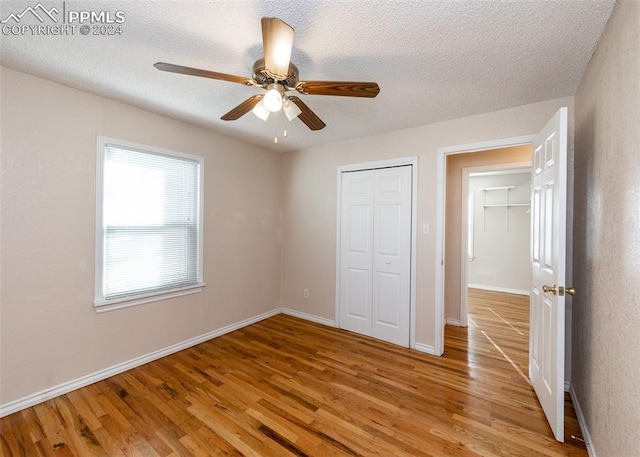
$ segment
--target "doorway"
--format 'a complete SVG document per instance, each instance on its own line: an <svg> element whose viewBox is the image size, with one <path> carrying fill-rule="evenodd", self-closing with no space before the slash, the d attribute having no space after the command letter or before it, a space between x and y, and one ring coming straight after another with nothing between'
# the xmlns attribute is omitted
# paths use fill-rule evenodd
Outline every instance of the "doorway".
<svg viewBox="0 0 640 457"><path fill-rule="evenodd" d="M531 207L531 171L530 162L519 162L461 168L461 207L447 203L447 213L458 212L460 216L462 235L460 239L461 264L459 320L447 316L447 325L468 328L469 339L473 341L472 335L482 335L498 352L501 358L507 361L523 380L528 384L528 350L530 319L529 312L529 289L531 277L530 250ZM532 150L529 145L501 150L504 155L519 159L519 153L530 157ZM468 163L470 156L460 155L447 163L457 175L460 164ZM494 151L475 153L473 159L492 161L496 159ZM451 339L445 337L445 351L450 349ZM454 329L447 327L446 334L450 336ZM445 244L445 251L452 246ZM446 243L456 243L455 239Z"/></svg>
<svg viewBox="0 0 640 457"><path fill-rule="evenodd" d="M406 347L415 347L415 276L417 157L338 167L337 259L336 272L336 315L339 328L352 331Z"/></svg>
<svg viewBox="0 0 640 457"><path fill-rule="evenodd" d="M519 295L529 295L531 271L530 258L530 205L531 167L524 163L520 163L467 167L462 169L461 210L460 214L461 226L460 250L461 280L460 309L458 319L447 316L447 324L466 327L468 323L467 305L469 289L473 289ZM531 154L531 148L524 145L521 149ZM447 205L447 212L456 211L455 207ZM517 150L507 149L514 152L514 159L521 152Z"/></svg>
<svg viewBox="0 0 640 457"><path fill-rule="evenodd" d="M529 378L534 391L541 403L548 422L557 440L562 442L564 438L564 375L568 366L565 362L565 346L567 334L565 326L567 309L565 294L574 295L576 290L566 285L572 279L565 274L571 269L567 267L567 234L571 229L571 224L567 224L567 162L569 147L568 107L562 107L548 121L542 130L536 135L438 149L437 223L436 238L437 256L436 260L435 353L440 356L444 351L443 337L445 322L444 304L445 282L445 189L446 159L448 155L530 144L532 148L531 215L531 295L529 353Z"/></svg>
<svg viewBox="0 0 640 457"><path fill-rule="evenodd" d="M518 146L529 145L534 141L536 135L527 135L507 139L439 148L437 159L437 179L436 212L437 216L436 223L436 246L437 252L436 263L435 314L435 325L434 332L435 338L433 351L434 355L442 355L444 351L444 327L446 323L445 317L444 296L445 289L457 291L459 296L462 289L460 279L460 261L461 255L459 248L461 243L457 242L458 250L457 256L451 258L454 265L458 265L458 273L454 277L453 289L451 284L445 284L445 206L446 184L446 158L450 155L456 155L471 152L475 153ZM462 236L459 229L457 233L447 233L446 238L452 238L460 240ZM526 159L530 161L530 157Z"/></svg>
<svg viewBox="0 0 640 457"><path fill-rule="evenodd" d="M469 247L473 247L470 243L468 230L469 176L472 172L481 173L501 173L510 169L523 169L531 166L531 146L526 144L516 146L448 155L446 161L445 190L445 217L446 237L444 241L444 322L454 325L467 326L466 306L467 298L468 268L470 264L484 262L484 266L488 268L496 257L495 253L486 252L479 258L469 261ZM522 226L522 216L528 217L525 207L493 206L505 204L511 194L512 203L528 202L530 189L520 185L518 189L509 189L508 185L496 185L506 183L506 175L496 174L483 178L482 190L474 189L474 199L472 203L477 221L473 228L476 234L477 241L503 243L503 236L509 232L508 222L512 220ZM495 269L487 274L474 276L474 281L477 285L498 286L505 283L498 277L501 272ZM525 244L525 268L529 268L528 248ZM530 277L525 277L525 283L518 288L527 289ZM528 241L528 227L525 226L527 239L521 241ZM513 201L515 190L517 199Z"/></svg>

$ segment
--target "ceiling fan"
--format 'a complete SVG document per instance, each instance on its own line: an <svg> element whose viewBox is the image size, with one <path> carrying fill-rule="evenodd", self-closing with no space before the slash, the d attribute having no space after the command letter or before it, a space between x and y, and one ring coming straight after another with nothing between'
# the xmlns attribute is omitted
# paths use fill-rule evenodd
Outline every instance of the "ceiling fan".
<svg viewBox="0 0 640 457"><path fill-rule="evenodd" d="M294 29L279 18L261 18L262 28L264 58L256 61L253 66L253 77L249 78L161 62L153 64L158 70L227 81L265 89L267 93L253 95L220 118L226 121L236 120L250 111L265 121L271 113L283 110L289 122L297 117L312 130L319 130L327 126L297 95L287 95L287 92L294 91L306 95L326 95L375 98L380 90L376 82L307 81L300 81L298 69L290 60L294 35Z"/></svg>

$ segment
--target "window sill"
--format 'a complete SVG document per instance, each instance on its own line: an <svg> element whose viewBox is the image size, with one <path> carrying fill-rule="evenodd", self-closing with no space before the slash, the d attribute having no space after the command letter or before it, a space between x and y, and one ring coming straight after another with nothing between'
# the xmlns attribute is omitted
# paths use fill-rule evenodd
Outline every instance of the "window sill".
<svg viewBox="0 0 640 457"><path fill-rule="evenodd" d="M137 296L106 301L94 301L94 308L97 313L101 313L115 310L144 304L183 296L201 292L206 285L206 283L202 282L194 285L177 289L172 289L167 291L157 292Z"/></svg>

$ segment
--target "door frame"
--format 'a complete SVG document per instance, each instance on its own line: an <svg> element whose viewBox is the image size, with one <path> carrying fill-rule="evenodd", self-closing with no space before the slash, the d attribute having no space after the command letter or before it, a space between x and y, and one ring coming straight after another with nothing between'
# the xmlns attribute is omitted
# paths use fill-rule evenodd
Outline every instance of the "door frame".
<svg viewBox="0 0 640 457"><path fill-rule="evenodd" d="M436 218L436 261L435 270L436 274L435 295L434 344L434 355L441 356L444 352L444 327L446 323L444 315L444 262L445 230L446 186L446 156L455 154L475 152L531 144L536 135L532 134L523 136L473 143L442 147L438 148L437 153Z"/></svg>
<svg viewBox="0 0 640 457"><path fill-rule="evenodd" d="M335 318L336 326L340 328L340 260L341 233L342 187L342 177L345 172L361 171L385 168L398 167L412 165L411 213L411 217L410 282L410 300L409 347L415 350L416 342L415 330L416 298L417 224L417 212L418 156L412 156L399 158L343 165L337 166L337 207L336 230L336 277L335 300Z"/></svg>
<svg viewBox="0 0 640 457"><path fill-rule="evenodd" d="M467 253L468 253L468 228L469 224L468 217L468 200L469 186L469 180L470 174L477 173L499 171L522 170L526 169L531 170L531 162L514 162L512 163L506 163L490 165L483 165L471 167L466 167L462 169L461 227L461 238L460 242L461 254L461 280L460 311L459 326L464 327L468 327L468 308L467 303L468 273L469 265ZM446 201L445 203L445 212L446 210Z"/></svg>

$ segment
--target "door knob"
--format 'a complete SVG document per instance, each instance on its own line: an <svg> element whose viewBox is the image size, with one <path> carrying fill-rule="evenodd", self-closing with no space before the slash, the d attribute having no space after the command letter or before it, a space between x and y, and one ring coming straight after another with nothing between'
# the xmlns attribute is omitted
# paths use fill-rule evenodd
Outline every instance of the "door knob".
<svg viewBox="0 0 640 457"><path fill-rule="evenodd" d="M565 290L566 294L574 296L576 293L576 292L575 288L571 287L567 287Z"/></svg>
<svg viewBox="0 0 640 457"><path fill-rule="evenodd" d="M547 293L550 292L554 295L556 295L557 291L557 289L556 285L551 286L545 285L543 285L543 292Z"/></svg>
<svg viewBox="0 0 640 457"><path fill-rule="evenodd" d="M390 259L389 261L388 259L385 263L388 265L392 264L391 263Z"/></svg>

